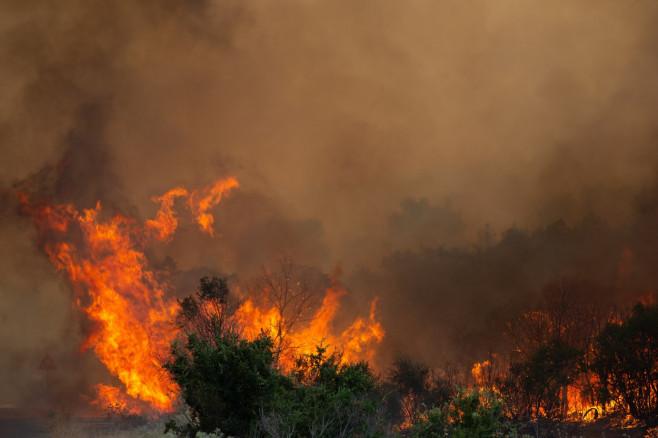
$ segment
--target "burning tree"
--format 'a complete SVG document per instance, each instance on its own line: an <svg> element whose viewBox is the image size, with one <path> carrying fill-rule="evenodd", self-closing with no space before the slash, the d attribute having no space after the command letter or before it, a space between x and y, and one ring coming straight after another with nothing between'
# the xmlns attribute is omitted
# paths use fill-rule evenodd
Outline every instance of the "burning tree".
<svg viewBox="0 0 658 438"><path fill-rule="evenodd" d="M500 388L508 398L515 415L526 418L546 417L556 419L564 419L571 415L581 416L597 404L594 389L597 379L590 369L595 356L593 348L595 338L606 323L618 317L619 310L605 289L576 277L562 277L548 284L534 305L507 324L507 336L510 342L509 367L507 375L498 377Z"/></svg>
<svg viewBox="0 0 658 438"><path fill-rule="evenodd" d="M260 274L248 285L249 295L258 299L261 307L270 309L273 318L269 322L270 328L269 333L274 344L275 363L278 364L281 356L291 356L299 346L294 344L293 333L303 323L310 321L313 316L312 310L317 306L319 300L317 292L320 285L317 272L307 267L297 265L289 254L279 258L274 268L263 266Z"/></svg>
<svg viewBox="0 0 658 438"><path fill-rule="evenodd" d="M392 405L398 405L402 415L402 419L405 423L405 427L417 422L424 411L435 406L439 406L448 401L454 393L454 383L438 375L424 362L405 356L398 356L388 370L387 386L392 389L389 399L389 406L395 410Z"/></svg>
<svg viewBox="0 0 658 438"><path fill-rule="evenodd" d="M512 363L508 377L502 381L501 389L512 402L516 415L524 418L540 416L557 419L565 419L569 405L567 388L574 383L581 372L580 363L583 357L583 352L558 339L554 339L539 348L525 361Z"/></svg>
<svg viewBox="0 0 658 438"><path fill-rule="evenodd" d="M239 335L240 329L234 314L239 305L230 293L226 278L214 278L203 277L200 281L200 285L196 295L188 296L178 302L179 308L175 318L176 325L182 332L193 334L197 337L211 343L215 341L218 334L224 336L232 334Z"/></svg>
<svg viewBox="0 0 658 438"><path fill-rule="evenodd" d="M334 331L333 323L340 306L340 298L348 292L333 277L319 306L314 309L306 324L301 324L305 315L306 307L309 303L307 292L286 291L283 287L273 294L283 298L268 305L266 300L262 303L257 303L256 299L248 299L236 310L236 317L245 336L252 340L264 332L275 341L275 356L277 366L290 371L295 363L297 356L313 354L318 345L328 345L331 353L339 352L343 363L365 360L372 360L375 351L373 347L381 342L385 333L383 328L376 318L376 297L371 303L368 318L358 317L350 326L338 333ZM293 324L286 321L286 313L292 314ZM265 291L266 298L270 293L269 287ZM285 305L288 299L290 305Z"/></svg>
<svg viewBox="0 0 658 438"><path fill-rule="evenodd" d="M636 419L652 421L658 420L658 305L646 306L639 304L633 308L631 316L620 324L608 323L595 341L595 360L592 367L600 379L598 394L602 403L614 402L626 407L631 415Z"/></svg>

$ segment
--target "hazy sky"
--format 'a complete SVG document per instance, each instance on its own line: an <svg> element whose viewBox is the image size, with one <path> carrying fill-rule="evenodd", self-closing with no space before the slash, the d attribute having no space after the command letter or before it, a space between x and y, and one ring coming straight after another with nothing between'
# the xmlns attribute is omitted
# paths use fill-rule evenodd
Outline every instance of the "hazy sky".
<svg viewBox="0 0 658 438"><path fill-rule="evenodd" d="M464 212L466 221L480 226L488 222L501 226L537 221L537 211L556 197L579 194L584 186L638 186L653 173L656 161L655 128L658 107L656 3L652 1L559 1L548 4L518 0L459 2L433 1L240 2L206 1L181 2L152 0L145 2L54 2L29 5L22 1L4 2L2 17L2 96L0 107L3 182L11 184L64 157L71 130L86 130L85 106L97 106L95 133L82 135L83 148L104 148L107 164L128 200L138 206L148 205L148 198L178 183L201 184L225 173L237 174L245 189L265 194L294 218L321 220L327 241L338 243L334 257L341 258L346 242L385 227L387 217L404 197L425 197Z"/></svg>

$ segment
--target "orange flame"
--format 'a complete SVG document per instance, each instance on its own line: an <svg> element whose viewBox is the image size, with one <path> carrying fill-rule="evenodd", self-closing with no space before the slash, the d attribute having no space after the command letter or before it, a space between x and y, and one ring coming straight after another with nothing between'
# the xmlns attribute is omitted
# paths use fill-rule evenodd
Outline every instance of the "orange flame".
<svg viewBox="0 0 658 438"><path fill-rule="evenodd" d="M100 202L92 209L77 210L71 205L45 205L31 202L25 194L17 194L23 210L32 220L40 242L53 264L67 275L77 297L77 304L94 324L92 331L83 342L81 350L92 349L107 369L123 383L122 388L100 384L96 385L97 398L91 404L100 407L110 406L123 412L141 413L151 409L160 412L171 411L178 387L163 370L160 361L168 352L169 342L176 334L171 322L177 310L177 302L165 298L168 287L150 267L144 250L151 240L169 242L179 224L175 208L176 200L182 197L202 231L213 235L213 218L209 211L228 191L239 186L236 178L228 178L209 185L202 189L190 191L180 186L151 199L160 205L154 219L147 220L140 226L134 219L118 214L106 221L102 220ZM384 330L376 318L376 299L371 302L369 318L358 318L340 334L333 334L333 321L340 306L340 298L347 292L336 284L327 290L322 304L307 327L281 334L284 321L277 308L261 309L248 299L238 310L236 315L247 338L254 338L264 331L272 337L286 337L286 347L279 358L279 365L284 369L291 369L296 355L313 353L318 345L330 346L332 352L340 352L343 363L359 360L373 360L375 346L384 338Z"/></svg>
<svg viewBox="0 0 658 438"><path fill-rule="evenodd" d="M564 395L565 399L564 413L570 418L579 421L590 422L595 420L604 412L604 408L614 406L614 402L610 403L604 407L593 402L591 391L587 391L586 388L591 388L595 383L597 379L596 375L590 372L581 375L577 378L569 385L565 387ZM500 370L496 371L495 362L497 355L493 354L491 360L485 360L481 362L475 362L471 369L471 374L475 381L473 387L480 390L487 389L500 394L499 388L494 383L496 379L504 377ZM545 415L544 407L540 407L538 414Z"/></svg>
<svg viewBox="0 0 658 438"><path fill-rule="evenodd" d="M112 405L117 404L141 411L138 400L146 402L157 411L170 411L177 387L168 375L164 373L158 360L168 352L169 340L175 335L171 322L176 309L176 303L164 299L167 287L150 268L142 248L151 239L169 241L178 224L173 207L175 198L187 196L189 205L203 231L212 233L208 209L218 203L224 193L239 184L233 177L206 187L201 193L210 193L197 202L198 192L178 187L153 200L161 203L155 219L146 221L142 228L134 220L118 214L108 221L100 220L101 205L78 212L70 205L61 206L35 205L23 193L18 196L24 211L32 218L40 240L48 256L58 269L66 273L78 298L78 305L95 325L93 331L82 344L82 350L92 348L99 359L124 384L126 396L117 388L104 385L97 386L99 399Z"/></svg>
<svg viewBox="0 0 658 438"><path fill-rule="evenodd" d="M207 211L221 201L223 194L231 189L240 186L235 178L228 178L207 186L203 188L200 192L196 190L190 193L188 205L200 227L202 231L206 232L213 237L214 231L212 227L214 220L213 216Z"/></svg>
<svg viewBox="0 0 658 438"><path fill-rule="evenodd" d="M487 383L487 378L486 374L491 373L491 363L488 359L484 361L474 363L471 370L471 373L475 380L477 387L482 388L486 387Z"/></svg>
<svg viewBox="0 0 658 438"><path fill-rule="evenodd" d="M358 318L346 329L336 336L333 331L333 321L340 306L340 298L347 292L336 285L327 289L321 306L315 313L308 326L288 333L281 333L280 337L285 339L286 348L282 349L278 364L285 370L290 370L294 364L296 356L314 353L317 346L322 345L329 347L329 353L335 352L340 353L342 363L353 362L363 360L371 361L375 353L374 347L383 340L385 333L384 329L376 319L376 307L377 299L372 301L368 319ZM274 339L279 335L279 327L284 326L281 315L277 308L261 309L250 299L241 305L236 314L245 336L253 339L263 332Z"/></svg>
<svg viewBox="0 0 658 438"><path fill-rule="evenodd" d="M189 191L181 186L170 190L161 197L153 197L152 200L160 203L160 208L156 215L156 219L146 221L146 229L154 235L158 240L167 241L171 240L173 234L177 227L178 223L173 207L176 198L184 197L188 198L187 203L188 207L193 214L201 230L213 236L214 232L212 226L214 219L212 215L208 213L209 209L218 204L226 192L230 191L231 189L239 187L238 181L232 177L210 184L200 190Z"/></svg>

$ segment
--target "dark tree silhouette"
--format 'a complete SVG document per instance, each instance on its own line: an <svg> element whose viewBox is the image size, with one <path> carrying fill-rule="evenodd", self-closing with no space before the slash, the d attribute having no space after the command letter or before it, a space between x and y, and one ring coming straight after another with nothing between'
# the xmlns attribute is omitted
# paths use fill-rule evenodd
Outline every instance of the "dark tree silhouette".
<svg viewBox="0 0 658 438"><path fill-rule="evenodd" d="M583 357L583 352L558 339L553 339L538 349L525 361L511 364L509 376L502 382L501 389L511 402L517 415L523 418L536 417L565 418L567 407L566 390L568 385L572 384L581 371L579 365Z"/></svg>
<svg viewBox="0 0 658 438"><path fill-rule="evenodd" d="M653 421L658 420L658 305L646 306L639 304L633 308L631 316L619 325L613 323L606 325L596 340L595 349L595 360L592 367L600 378L599 393L601 401L605 403L612 401L620 402L628 408L628 412L636 419Z"/></svg>
<svg viewBox="0 0 658 438"><path fill-rule="evenodd" d="M388 405L398 405L404 418L410 423L415 423L424 410L441 405L449 400L454 395L454 388L446 379L436 376L430 367L425 363L406 356L397 357L388 371L387 382L389 387L393 389Z"/></svg>

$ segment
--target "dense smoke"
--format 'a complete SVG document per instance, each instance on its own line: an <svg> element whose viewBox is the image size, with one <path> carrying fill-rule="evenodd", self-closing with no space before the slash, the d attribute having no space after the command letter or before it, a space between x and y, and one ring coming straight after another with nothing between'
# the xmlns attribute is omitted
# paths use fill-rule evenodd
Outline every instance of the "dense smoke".
<svg viewBox="0 0 658 438"><path fill-rule="evenodd" d="M555 278L575 275L631 298L654 291L658 284L653 268L658 261L657 140L658 102L658 4L653 1L562 1L541 5L520 0L459 2L435 1L238 2L228 0L68 1L37 3L9 0L0 5L0 148L0 246L0 377L0 407L32 404L43 395L44 375L36 369L47 352L56 360L60 392L75 395L108 376L92 354L76 352L86 329L67 285L38 247L28 221L18 213L14 192L25 191L45 200L90 208L100 201L108 215L117 211L141 218L152 217L157 207L149 198L180 184L198 187L227 174L236 176L242 187L213 210L221 238L210 240L191 225L183 227L169 246L153 248L152 263L175 272L184 296L199 276L216 273L244 279L283 254L327 272L340 263L350 293L347 313L360 311L376 295L387 334L379 362L403 351L438 362L450 359L458 344L472 356L485 349L479 336L495 313L530 300Z"/></svg>

